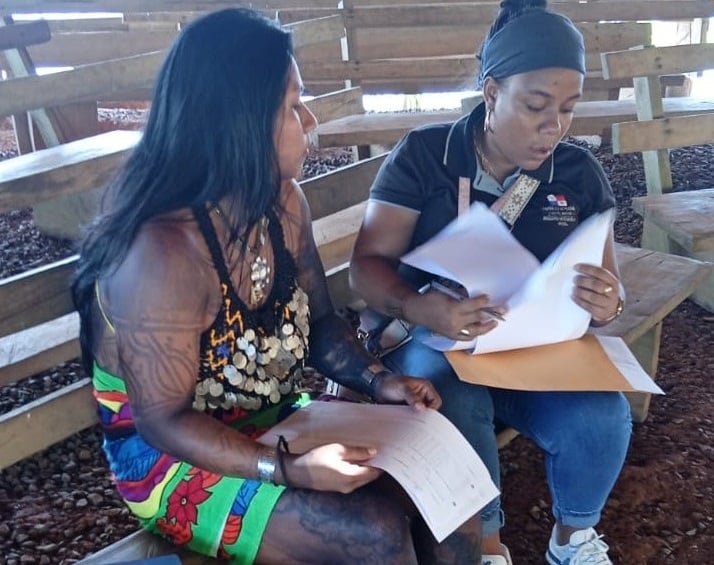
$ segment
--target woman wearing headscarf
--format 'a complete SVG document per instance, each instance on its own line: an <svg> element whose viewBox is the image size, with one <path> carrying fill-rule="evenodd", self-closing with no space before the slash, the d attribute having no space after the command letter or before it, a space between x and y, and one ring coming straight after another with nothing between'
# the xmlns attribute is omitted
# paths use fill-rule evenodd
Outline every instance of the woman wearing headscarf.
<svg viewBox="0 0 714 565"><path fill-rule="evenodd" d="M512 235L542 262L585 218L614 207L614 195L601 167L587 150L562 141L570 125L575 104L581 96L585 69L584 46L581 34L566 17L547 11L544 1L507 0L502 5L480 53L483 103L456 123L425 126L407 134L386 159L372 187L365 218L355 246L350 273L352 285L373 309L456 340L470 340L497 327L493 312L505 312L483 295L459 301L438 291L419 292L434 276L399 263L399 258L432 237L457 216L460 186L466 186L469 202L482 202L495 210L515 190L523 190L521 179L530 179L531 190L522 212L511 220ZM550 564L610 563L608 548L594 529L624 463L631 431L630 407L622 394L614 392L528 392L491 388L461 382L442 354L413 339L381 359L391 369L429 379L443 398L442 412L460 429L488 466L494 480L499 485L499 466L494 422L501 422L535 441L543 449L555 523L545 557ZM571 299L591 314L592 326L606 325L622 312L624 297L619 283L612 227L605 248L602 265L579 264ZM484 563L505 564L511 561L498 533L504 522L498 498L482 511ZM463 250L465 262L474 250Z"/></svg>

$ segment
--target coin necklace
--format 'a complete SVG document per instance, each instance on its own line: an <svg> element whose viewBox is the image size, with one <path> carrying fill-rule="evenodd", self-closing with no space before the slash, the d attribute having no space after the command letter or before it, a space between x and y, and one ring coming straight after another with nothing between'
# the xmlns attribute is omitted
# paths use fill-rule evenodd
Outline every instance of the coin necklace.
<svg viewBox="0 0 714 565"><path fill-rule="evenodd" d="M248 249L255 257L250 265L250 274L251 286L249 303L252 308L256 307L265 297L265 290L270 282L271 268L266 258L261 253L263 247L266 239L269 222L268 216L263 215L257 222L256 242L254 246L248 246ZM215 212L223 221L227 223L226 217L219 205L215 204L213 208Z"/></svg>

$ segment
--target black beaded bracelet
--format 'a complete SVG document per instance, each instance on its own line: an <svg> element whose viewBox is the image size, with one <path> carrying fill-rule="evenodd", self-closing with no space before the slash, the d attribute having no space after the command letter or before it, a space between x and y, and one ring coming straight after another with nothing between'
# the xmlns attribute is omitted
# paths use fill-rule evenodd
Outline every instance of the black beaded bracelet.
<svg viewBox="0 0 714 565"><path fill-rule="evenodd" d="M285 464L283 454L290 454L288 443L284 436L280 435L277 442L276 449L276 457L277 461L282 477L285 487L291 487L286 472Z"/></svg>
<svg viewBox="0 0 714 565"><path fill-rule="evenodd" d="M372 374L370 370L364 371L370 375L368 379L366 379L368 384L369 394L374 398L376 392L376 388L378 384L381 379L388 376L392 374L389 370L384 369Z"/></svg>

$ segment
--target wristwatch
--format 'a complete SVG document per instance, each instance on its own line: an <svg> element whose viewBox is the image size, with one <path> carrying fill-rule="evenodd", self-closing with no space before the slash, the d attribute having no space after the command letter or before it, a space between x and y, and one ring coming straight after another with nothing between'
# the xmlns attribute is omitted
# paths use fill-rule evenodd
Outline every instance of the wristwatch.
<svg viewBox="0 0 714 565"><path fill-rule="evenodd" d="M624 300L622 296L618 296L618 302L614 314L610 316L610 317L600 321L600 323L606 324L616 319L623 313L624 309Z"/></svg>

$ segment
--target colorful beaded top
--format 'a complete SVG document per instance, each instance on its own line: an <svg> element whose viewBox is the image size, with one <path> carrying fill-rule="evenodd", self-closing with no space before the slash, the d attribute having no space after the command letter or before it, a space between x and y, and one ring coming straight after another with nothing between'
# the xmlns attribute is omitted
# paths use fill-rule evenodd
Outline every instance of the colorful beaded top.
<svg viewBox="0 0 714 565"><path fill-rule="evenodd" d="M307 294L296 284L297 267L285 244L281 224L273 211L268 214L268 230L274 253L275 275L271 291L261 306L252 310L241 300L232 283L215 230L205 209L196 207L194 214L207 244L220 279L222 296L221 307L212 325L201 335L200 364L193 405L196 410L205 411L223 419L234 419L246 411L255 411L280 403L283 398L293 393L296 379L300 376L307 355L309 328L309 308Z"/></svg>

